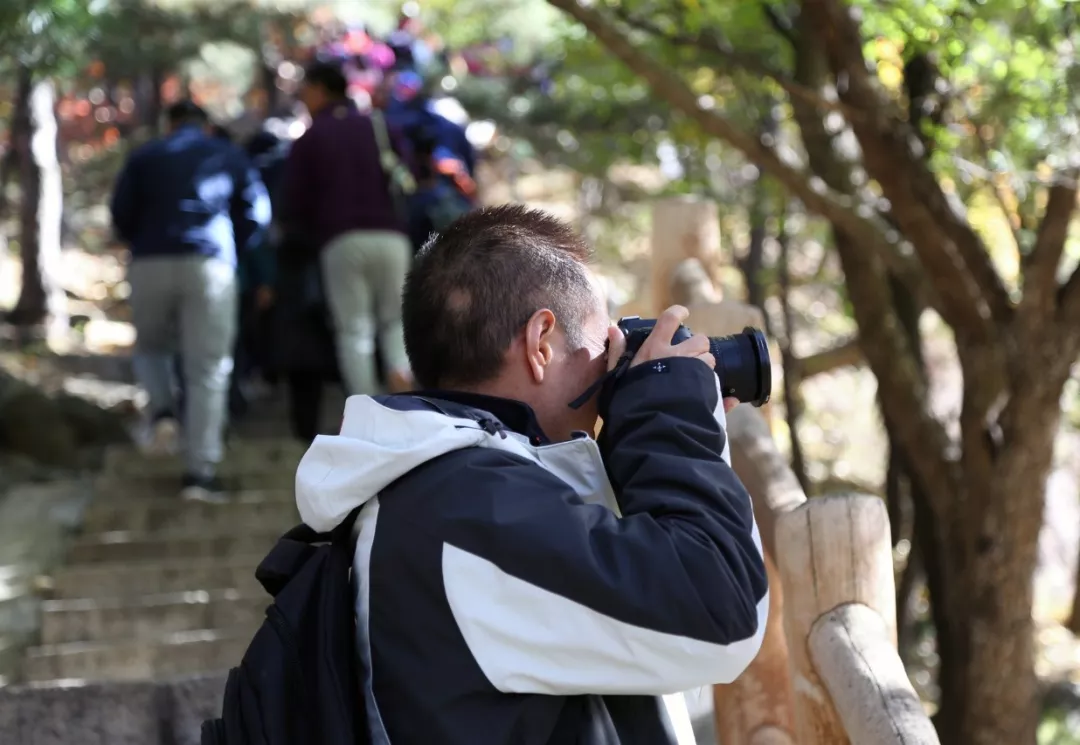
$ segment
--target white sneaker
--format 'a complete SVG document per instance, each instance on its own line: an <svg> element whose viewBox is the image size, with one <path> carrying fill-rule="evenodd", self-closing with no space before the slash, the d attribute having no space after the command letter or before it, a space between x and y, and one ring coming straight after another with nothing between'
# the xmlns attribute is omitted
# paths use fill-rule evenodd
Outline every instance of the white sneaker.
<svg viewBox="0 0 1080 745"><path fill-rule="evenodd" d="M180 429L179 424L174 418L163 418L151 423L147 423L138 437L138 443L142 451L147 455L167 456L176 455L180 448Z"/></svg>

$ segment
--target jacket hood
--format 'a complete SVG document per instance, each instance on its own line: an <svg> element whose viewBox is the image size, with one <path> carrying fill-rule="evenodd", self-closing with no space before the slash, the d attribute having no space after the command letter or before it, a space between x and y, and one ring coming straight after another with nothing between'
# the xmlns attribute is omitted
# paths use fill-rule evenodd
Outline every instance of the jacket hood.
<svg viewBox="0 0 1080 745"><path fill-rule="evenodd" d="M347 399L341 433L335 436L319 435L303 457L297 470L295 485L297 506L303 522L319 532L327 532L343 522L350 512L378 495L382 489L417 467L448 452L478 445L490 436L476 419L419 408L410 408L409 403L420 401L399 396L382 403L368 396L352 396ZM387 402L394 402L402 408L391 408Z"/></svg>

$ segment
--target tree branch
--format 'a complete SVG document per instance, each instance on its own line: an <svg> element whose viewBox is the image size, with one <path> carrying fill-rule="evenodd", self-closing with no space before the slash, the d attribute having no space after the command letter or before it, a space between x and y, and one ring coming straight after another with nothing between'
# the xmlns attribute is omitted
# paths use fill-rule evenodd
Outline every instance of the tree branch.
<svg viewBox="0 0 1080 745"><path fill-rule="evenodd" d="M576 0L548 0L549 4L562 10L581 23L631 70L649 84L656 96L691 119L709 135L726 141L784 186L810 210L825 218L847 233L865 249L875 252L923 298L927 298L926 288L920 268L902 254L899 237L891 241L872 220L862 217L856 210L855 200L850 195L837 195L818 179L785 162L777 152L757 138L739 129L722 116L699 105L697 95L675 74L650 58L627 39L597 10L580 6Z"/></svg>
<svg viewBox="0 0 1080 745"><path fill-rule="evenodd" d="M600 11L579 5L577 0L547 0L579 22L632 71L649 84L654 95L694 121L705 132L730 144L788 189L809 208L832 223L846 277L849 294L861 333L875 342L864 347L882 391L883 406L896 414L898 435L917 465L917 473L932 494L945 492L959 484L959 476L946 459L947 440L943 427L928 414L924 405L925 387L921 385L913 356L889 302L889 288L883 261L900 256L894 243L888 241L875 224L856 213L852 199L836 195L827 186L784 162L774 150L737 128L717 113L699 107L696 94L676 75L632 44Z"/></svg>
<svg viewBox="0 0 1080 745"><path fill-rule="evenodd" d="M1012 311L1007 292L980 238L952 204L920 153L922 146L908 124L900 116L869 72L862 52L862 33L850 7L841 0L804 0L802 9L812 23L837 80L840 99L864 114L850 121L862 148L865 166L891 204L891 212L899 228L911 240L942 301L943 316L960 338L971 337L982 341L995 339L999 326L1009 321Z"/></svg>
<svg viewBox="0 0 1080 745"><path fill-rule="evenodd" d="M793 45L797 42L797 36L790 19L783 17L773 4L769 2L762 0L761 7L766 19L775 32L783 37L789 43Z"/></svg>
<svg viewBox="0 0 1080 745"><path fill-rule="evenodd" d="M636 30L649 34L672 46L692 47L727 64L754 75L773 80L787 93L823 109L839 111L850 117L861 116L862 112L839 101L827 99L815 91L799 84L784 72L773 67L758 57L738 51L725 39L712 29L702 28L697 33L666 31L654 21L634 14L620 6L613 6L609 9L619 21Z"/></svg>
<svg viewBox="0 0 1080 745"><path fill-rule="evenodd" d="M811 355L793 360L793 365L797 371L800 380L848 366L861 366L865 361L858 338L855 338Z"/></svg>
<svg viewBox="0 0 1080 745"><path fill-rule="evenodd" d="M921 367L919 349L913 348L892 290L903 283L894 281L898 275L889 276L860 245L834 227L833 239L845 276L848 293L865 346L866 356L878 380L880 405L899 446L918 467L911 471L928 492L943 494L957 485L957 477L944 455L948 438L942 425L932 417L926 404L928 393ZM822 112L793 100L792 109L805 145L810 166L830 187L843 193L855 191L852 164L842 157L836 145L836 135L826 128ZM828 83L828 64L815 36L802 33L794 47L796 80L806 85L823 89ZM914 292L910 298L918 305Z"/></svg>
<svg viewBox="0 0 1080 745"><path fill-rule="evenodd" d="M982 126L971 118L969 114L969 123L973 128L980 152L987 165L987 173L986 180L997 203L1009 224L1014 241L1019 251L1023 247L1019 231L1023 226L1023 219L1018 210L1014 211L1009 208L1006 196L996 178L996 173L989 168L990 150L990 142L982 135ZM1014 216L1018 225L1013 225Z"/></svg>
<svg viewBox="0 0 1080 745"><path fill-rule="evenodd" d="M1032 331L1051 320L1056 308L1057 270L1066 244L1070 222L1076 207L1078 192L1078 170L1072 169L1065 173L1049 188L1046 209L1040 222L1033 249L1022 258L1023 296L1017 313L1023 328Z"/></svg>

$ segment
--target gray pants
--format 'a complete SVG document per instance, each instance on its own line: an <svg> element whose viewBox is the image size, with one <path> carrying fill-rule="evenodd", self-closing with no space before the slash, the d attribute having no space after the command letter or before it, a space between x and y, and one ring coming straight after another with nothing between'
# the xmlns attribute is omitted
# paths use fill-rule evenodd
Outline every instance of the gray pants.
<svg viewBox="0 0 1080 745"><path fill-rule="evenodd" d="M374 354L376 334L380 341L387 372L406 372L409 366L404 344L401 304L403 286L411 259L411 244L405 235L388 231L353 231L339 236L328 243L322 253L322 267L327 299L334 322L339 363L349 395L379 393Z"/></svg>
<svg viewBox="0 0 1080 745"><path fill-rule="evenodd" d="M181 354L185 387L184 438L187 473L203 477L213 476L223 456L223 432L227 415L227 394L233 363L232 355L237 323L237 299L236 270L230 262L197 256L139 258L132 261L128 274L131 290L130 300L137 337L134 362L137 381L148 391L151 414L175 412L173 361L177 353Z"/></svg>

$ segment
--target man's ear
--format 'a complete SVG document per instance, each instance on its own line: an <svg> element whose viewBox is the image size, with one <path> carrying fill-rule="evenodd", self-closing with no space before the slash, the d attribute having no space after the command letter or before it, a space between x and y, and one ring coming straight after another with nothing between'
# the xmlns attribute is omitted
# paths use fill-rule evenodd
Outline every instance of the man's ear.
<svg viewBox="0 0 1080 745"><path fill-rule="evenodd" d="M541 309L532 315L525 326L525 346L526 358L529 370L535 383L542 383L545 372L553 357L552 336L555 330L555 316L549 309Z"/></svg>

